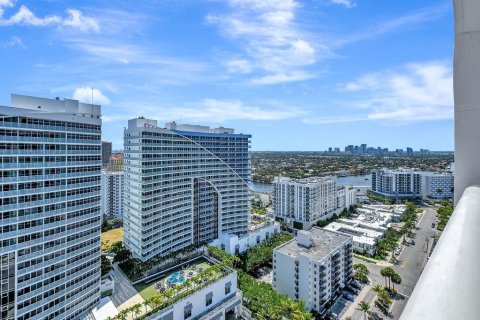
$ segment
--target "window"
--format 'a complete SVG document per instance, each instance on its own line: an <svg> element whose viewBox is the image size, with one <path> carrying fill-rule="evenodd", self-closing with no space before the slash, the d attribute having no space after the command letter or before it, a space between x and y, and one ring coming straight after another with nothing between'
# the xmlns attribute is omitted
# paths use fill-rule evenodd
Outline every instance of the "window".
<svg viewBox="0 0 480 320"><path fill-rule="evenodd" d="M225 294L229 294L231 291L231 282L227 282L225 285Z"/></svg>
<svg viewBox="0 0 480 320"><path fill-rule="evenodd" d="M184 307L184 319L187 319L191 317L192 315L192 305L193 304L189 303Z"/></svg>
<svg viewBox="0 0 480 320"><path fill-rule="evenodd" d="M207 294L206 297L206 306L208 306L212 304L213 293L211 292Z"/></svg>

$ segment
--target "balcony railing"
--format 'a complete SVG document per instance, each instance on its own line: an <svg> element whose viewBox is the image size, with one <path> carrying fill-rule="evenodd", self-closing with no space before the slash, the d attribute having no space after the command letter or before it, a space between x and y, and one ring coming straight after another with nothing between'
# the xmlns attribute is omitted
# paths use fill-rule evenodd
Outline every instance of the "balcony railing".
<svg viewBox="0 0 480 320"><path fill-rule="evenodd" d="M435 319L439 320L456 319L478 319L480 315L480 305L478 295L478 289L480 282L480 274L478 270L480 263L479 237L480 233L480 186L469 186L464 192L455 209L432 254L401 316L400 320Z"/></svg>

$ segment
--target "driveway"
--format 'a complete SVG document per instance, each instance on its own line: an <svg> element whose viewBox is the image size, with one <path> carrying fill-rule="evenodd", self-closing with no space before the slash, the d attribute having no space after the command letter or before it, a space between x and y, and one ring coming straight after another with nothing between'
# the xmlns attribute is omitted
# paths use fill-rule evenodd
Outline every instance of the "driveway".
<svg viewBox="0 0 480 320"><path fill-rule="evenodd" d="M142 298L131 284L129 280L123 273L118 266L118 264L114 264L113 277L115 281L115 285L112 297L111 298L112 301L118 309L126 302L132 300L132 297L136 301L143 302L143 298ZM137 298L140 297L140 299Z"/></svg>

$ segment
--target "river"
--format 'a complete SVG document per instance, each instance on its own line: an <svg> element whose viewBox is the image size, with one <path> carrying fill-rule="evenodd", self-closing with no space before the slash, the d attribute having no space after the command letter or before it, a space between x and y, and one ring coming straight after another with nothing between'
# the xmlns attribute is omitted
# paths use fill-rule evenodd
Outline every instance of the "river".
<svg viewBox="0 0 480 320"><path fill-rule="evenodd" d="M337 185L351 185L356 187L367 188L371 188L371 173L366 175L349 176L341 177L337 177ZM273 191L273 184L265 183L260 183L252 182L250 185L250 189L255 192L270 193Z"/></svg>

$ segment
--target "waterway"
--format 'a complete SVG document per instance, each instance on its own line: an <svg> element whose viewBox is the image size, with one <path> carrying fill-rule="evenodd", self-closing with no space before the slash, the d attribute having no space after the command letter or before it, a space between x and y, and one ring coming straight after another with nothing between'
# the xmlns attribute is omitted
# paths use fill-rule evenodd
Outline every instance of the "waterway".
<svg viewBox="0 0 480 320"><path fill-rule="evenodd" d="M371 173L366 175L349 176L341 177L337 177L337 185L351 185L355 187L367 188L371 188ZM250 185L250 189L255 192L270 193L273 191L273 184L265 183L260 183L252 182Z"/></svg>

